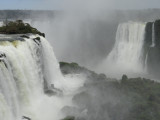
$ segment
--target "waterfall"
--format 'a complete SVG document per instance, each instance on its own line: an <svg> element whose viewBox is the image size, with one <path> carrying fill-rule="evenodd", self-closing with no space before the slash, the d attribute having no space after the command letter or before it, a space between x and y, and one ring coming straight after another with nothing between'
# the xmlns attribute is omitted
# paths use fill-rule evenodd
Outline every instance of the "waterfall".
<svg viewBox="0 0 160 120"><path fill-rule="evenodd" d="M152 43L151 47L154 47L155 45L155 23L153 21L152 28Z"/></svg>
<svg viewBox="0 0 160 120"><path fill-rule="evenodd" d="M145 59L145 65L144 63L145 72L149 71L148 70L148 54L147 52Z"/></svg>
<svg viewBox="0 0 160 120"><path fill-rule="evenodd" d="M143 72L144 71L143 60L142 62L143 52L143 48L145 29L145 23L132 22L129 22L125 23L119 24L116 35L116 41L114 46L112 50L104 61L103 64L103 66L105 66L104 70L105 69L108 75L115 76L115 74L120 75L130 73L130 72L135 73Z"/></svg>
<svg viewBox="0 0 160 120"><path fill-rule="evenodd" d="M27 116L34 120L57 120L61 118L60 109L66 105L70 105L72 96L66 95L65 97L65 93L68 90L75 92L78 87L83 84L83 81L78 83L75 81L82 81L77 77L66 77L67 79L64 78L61 73L59 68L59 64L55 56L52 48L46 39L38 35L34 35L28 34L29 38L23 38L18 35L0 35L0 120L22 120L22 116ZM63 97L57 96L48 97L44 92L44 88L50 90L56 90L63 91ZM73 90L69 89L75 82L76 88ZM72 84L69 84L70 79L72 82ZM39 37L40 40L35 38ZM53 84L54 86L55 89L53 89ZM72 80L77 79L79 80Z"/></svg>

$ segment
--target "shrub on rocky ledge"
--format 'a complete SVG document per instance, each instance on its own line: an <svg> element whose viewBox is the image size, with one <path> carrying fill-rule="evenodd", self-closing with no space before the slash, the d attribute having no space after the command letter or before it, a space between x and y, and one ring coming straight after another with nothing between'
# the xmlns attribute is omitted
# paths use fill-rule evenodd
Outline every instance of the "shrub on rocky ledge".
<svg viewBox="0 0 160 120"><path fill-rule="evenodd" d="M61 120L75 120L75 117L73 116L68 116L63 119Z"/></svg>
<svg viewBox="0 0 160 120"><path fill-rule="evenodd" d="M28 23L24 23L22 20L19 20L15 21L11 21L4 23L5 24L1 27L0 28L0 34L27 34L25 33L39 34L41 36L45 37L45 35L46 34L42 33L35 28L31 27Z"/></svg>

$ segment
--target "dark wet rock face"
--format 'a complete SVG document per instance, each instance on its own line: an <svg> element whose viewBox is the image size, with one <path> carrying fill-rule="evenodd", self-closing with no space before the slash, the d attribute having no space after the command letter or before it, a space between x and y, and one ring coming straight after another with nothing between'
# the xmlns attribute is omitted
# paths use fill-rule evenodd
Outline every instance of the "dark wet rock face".
<svg viewBox="0 0 160 120"><path fill-rule="evenodd" d="M148 72L158 77L160 77L160 73L159 75L160 69L160 20L156 20L155 22L150 22L146 24L145 42L144 43L144 57L147 63L147 66ZM153 33L154 35L154 41L153 38ZM155 44L154 45L154 46L151 45Z"/></svg>
<svg viewBox="0 0 160 120"><path fill-rule="evenodd" d="M29 39L30 37L26 35L24 35L20 36L20 37Z"/></svg>
<svg viewBox="0 0 160 120"><path fill-rule="evenodd" d="M40 45L41 42L40 37L37 37L33 39L36 44L39 45Z"/></svg>
<svg viewBox="0 0 160 120"><path fill-rule="evenodd" d="M31 118L24 116L22 116L22 119L29 120L31 120Z"/></svg>

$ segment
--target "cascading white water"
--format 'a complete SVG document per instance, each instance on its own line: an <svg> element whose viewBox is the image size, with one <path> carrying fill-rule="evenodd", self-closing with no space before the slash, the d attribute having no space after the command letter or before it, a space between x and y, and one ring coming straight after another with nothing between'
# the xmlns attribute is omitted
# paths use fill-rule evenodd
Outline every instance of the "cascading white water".
<svg viewBox="0 0 160 120"><path fill-rule="evenodd" d="M20 38L7 35L1 35L0 38L0 120L22 120L22 116L27 116L35 120L57 120L61 118L60 109L66 105L71 105L71 97L68 93L72 84L69 84L70 79L72 82L76 84L76 88L80 87L83 83L83 81L78 83L76 81L72 81L76 78L79 79L79 77L69 78L64 79L60 71L59 66L51 46L50 45L45 38L38 35L29 35L30 39L22 38L25 40L16 40ZM44 94L44 85L46 83L47 89L51 89L51 87L54 83L54 87L59 89L63 91L63 97L57 96L48 97L48 96ZM37 37L40 37L40 40L33 39ZM76 91L75 87L72 93ZM8 39L13 39L11 41ZM64 94L67 93L67 95ZM80 81L82 80L77 80Z"/></svg>
<svg viewBox="0 0 160 120"><path fill-rule="evenodd" d="M143 64L142 58L143 52L143 46L145 30L145 23L131 22L127 22L129 23L123 23L119 25L117 30L116 37L116 41L114 47L110 53L104 61L103 67L104 66L107 74L112 76L112 73L115 77L115 74L120 75L130 73L130 72L135 73L143 72L144 67Z"/></svg>
<svg viewBox="0 0 160 120"><path fill-rule="evenodd" d="M144 65L145 69L146 74L148 70L148 53L147 52L145 59L145 63Z"/></svg>
<svg viewBox="0 0 160 120"><path fill-rule="evenodd" d="M152 28L152 43L151 47L154 47L155 45L155 23L153 21Z"/></svg>

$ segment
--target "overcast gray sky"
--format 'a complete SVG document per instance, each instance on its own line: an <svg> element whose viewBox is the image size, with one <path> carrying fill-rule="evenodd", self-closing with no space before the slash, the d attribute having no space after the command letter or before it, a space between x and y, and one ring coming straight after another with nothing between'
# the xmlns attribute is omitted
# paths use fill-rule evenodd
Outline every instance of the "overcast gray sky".
<svg viewBox="0 0 160 120"><path fill-rule="evenodd" d="M102 6L100 5L105 6L109 9L115 8L118 9L138 9L155 8L160 8L160 0L1 0L0 5L0 9L47 9L52 10L57 9L61 9L65 7L80 7L82 10L84 6L85 7L90 7L90 6L94 8L94 7L96 8Z"/></svg>

